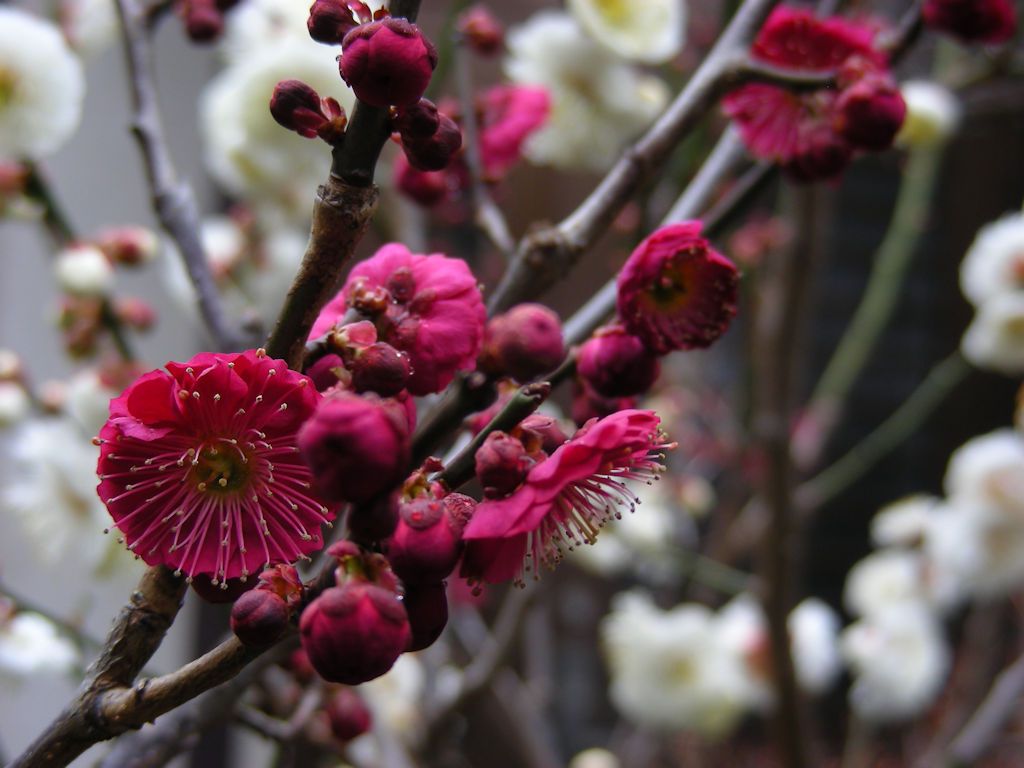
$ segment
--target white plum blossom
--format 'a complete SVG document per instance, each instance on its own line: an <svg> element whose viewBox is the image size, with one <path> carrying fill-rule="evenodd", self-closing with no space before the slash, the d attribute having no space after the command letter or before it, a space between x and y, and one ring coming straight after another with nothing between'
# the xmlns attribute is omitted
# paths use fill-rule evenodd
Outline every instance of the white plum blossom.
<svg viewBox="0 0 1024 768"><path fill-rule="evenodd" d="M373 715L374 719L384 724L394 733L411 735L421 727L423 720L423 711L422 700L426 679L423 665L415 655L403 654L386 674L361 685L358 690L364 698Z"/></svg>
<svg viewBox="0 0 1024 768"><path fill-rule="evenodd" d="M309 40L299 41L286 37L279 42L260 49L258 53L227 67L208 83L200 99L199 114L208 169L213 177L229 191L294 220L305 220L309 215L309 193L325 180L330 150L323 141L305 138L280 126L270 114L268 103L275 86L280 80L295 79L304 81L324 97L333 97L350 113L355 98L340 77L332 50Z"/></svg>
<svg viewBox="0 0 1024 768"><path fill-rule="evenodd" d="M1024 289L1024 214L1012 213L981 227L960 265L960 286L965 297L976 307L981 307L990 299L998 295L1018 293Z"/></svg>
<svg viewBox="0 0 1024 768"><path fill-rule="evenodd" d="M599 748L590 748L576 754L569 762L568 768L620 768L621 763L617 757L611 752L605 749Z"/></svg>
<svg viewBox="0 0 1024 768"><path fill-rule="evenodd" d="M994 509L962 502L949 504L946 509L937 514L925 542L925 548L929 561L935 564L934 570L957 596L991 597L1001 595L1024 584L1024 525L1007 517Z"/></svg>
<svg viewBox="0 0 1024 768"><path fill-rule="evenodd" d="M69 557L95 568L103 566L111 550L120 550L113 537L103 535L104 529L112 523L96 492L97 478L96 474L97 452L91 441L91 435L83 432L77 424L65 418L44 418L25 421L11 444L12 471L0 496L0 504L5 512L13 513L44 562L52 564Z"/></svg>
<svg viewBox="0 0 1024 768"><path fill-rule="evenodd" d="M651 124L667 103L669 90L659 78L645 74L619 60L586 36L572 17L564 13L548 10L537 13L522 25L509 31L507 36L508 54L504 66L507 76L515 83L544 86L551 97L551 113L544 127L530 137L525 148L525 156L535 163L597 171L604 171L620 156L623 146Z"/></svg>
<svg viewBox="0 0 1024 768"><path fill-rule="evenodd" d="M945 490L952 504L999 510L1019 524L1024 526L1024 438L1013 429L1001 429L969 440L951 455L944 479Z"/></svg>
<svg viewBox="0 0 1024 768"><path fill-rule="evenodd" d="M67 141L76 129L80 120L85 84L81 63L68 47L61 32L53 23L16 8L0 5L0 159L36 159L53 153Z"/></svg>
<svg viewBox="0 0 1024 768"><path fill-rule="evenodd" d="M74 670L80 663L80 655L74 644L59 633L55 625L50 620L35 612L19 612L9 619L0 619L0 673L17 678L27 678L41 674L65 674Z"/></svg>
<svg viewBox="0 0 1024 768"><path fill-rule="evenodd" d="M937 146L948 138L956 129L959 124L962 110L955 94L947 88L933 81L923 80L909 80L901 85L901 92L907 109L903 124L896 138L897 143L910 148L924 148Z"/></svg>
<svg viewBox="0 0 1024 768"><path fill-rule="evenodd" d="M120 24L116 7L116 0L63 0L60 7L60 21L66 37L75 51L86 57L96 56L111 46L119 38Z"/></svg>
<svg viewBox="0 0 1024 768"><path fill-rule="evenodd" d="M823 694L834 684L842 668L838 642L838 635L840 623L835 611L820 599L809 597L797 605L790 614L787 621L791 644L791 651L798 683L809 694Z"/></svg>
<svg viewBox="0 0 1024 768"><path fill-rule="evenodd" d="M638 3L627 0L568 0L568 8L586 32L595 40L619 56L647 64L664 63L679 54L683 45L686 20L686 8L682 0L648 0Z"/></svg>
<svg viewBox="0 0 1024 768"><path fill-rule="evenodd" d="M842 653L854 678L849 694L850 705L862 719L877 722L888 722L908 719L922 713L934 700L945 680L950 665L950 653L939 623L930 610L918 603L907 603L876 612L846 628L840 638Z"/></svg>
<svg viewBox="0 0 1024 768"><path fill-rule="evenodd" d="M937 498L923 494L910 496L887 505L877 512L871 520L870 528L872 541L878 547L895 546L914 546L921 543L926 535L935 509L940 502Z"/></svg>
<svg viewBox="0 0 1024 768"><path fill-rule="evenodd" d="M1024 291L1015 293L1006 293L993 296L981 306L962 338L961 349L965 358L978 368L995 371L1008 375L1018 375L1024 372Z"/></svg>
<svg viewBox="0 0 1024 768"><path fill-rule="evenodd" d="M115 275L113 265L100 249L92 245L80 244L63 249L57 256L54 266L54 274L58 287L63 291L74 296L89 297L106 297L114 287Z"/></svg>
<svg viewBox="0 0 1024 768"><path fill-rule="evenodd" d="M0 428L9 427L22 421L29 415L31 408L31 401L27 393L22 385L13 381L0 381Z"/></svg>
<svg viewBox="0 0 1024 768"><path fill-rule="evenodd" d="M869 616L879 612L909 604L923 603L928 600L924 570L924 560L918 552L895 549L883 549L870 554L853 566L847 575L843 597L846 608L855 616Z"/></svg>
<svg viewBox="0 0 1024 768"><path fill-rule="evenodd" d="M705 607L694 604L680 605L668 611L660 610L644 593L631 592L618 595L600 629L611 678L609 693L612 703L622 714L639 724L656 729L689 729L711 738L723 736L733 728L758 695L758 686L749 676L741 658L722 642L714 614Z"/></svg>
<svg viewBox="0 0 1024 768"><path fill-rule="evenodd" d="M64 408L66 415L76 422L84 435L97 435L109 416L109 405L111 400L121 394L120 390L115 389L104 382L98 370L94 368L87 368L76 373L68 381L64 391Z"/></svg>

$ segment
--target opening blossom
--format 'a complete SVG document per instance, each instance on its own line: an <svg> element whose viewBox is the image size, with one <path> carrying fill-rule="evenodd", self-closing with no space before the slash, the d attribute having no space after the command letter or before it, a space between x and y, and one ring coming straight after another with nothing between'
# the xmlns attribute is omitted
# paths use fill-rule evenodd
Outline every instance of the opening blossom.
<svg viewBox="0 0 1024 768"><path fill-rule="evenodd" d="M736 90L724 99L725 113L735 120L745 143L754 155L780 163L794 177L804 182L832 178L844 169L856 149L878 150L889 145L902 122L905 106L888 74L886 55L872 45L877 27L840 18L819 19L810 11L780 6L769 16L753 45L753 55L759 60L782 67L825 71L839 70L841 84L848 77L852 88L872 91L858 95L856 109L849 110L850 95L843 99L845 89L826 89L800 95L774 85L751 83ZM842 72L844 65L852 66L853 72Z"/></svg>
<svg viewBox="0 0 1024 768"><path fill-rule="evenodd" d="M660 418L652 411L624 410L584 425L575 435L529 471L523 484L506 498L481 501L462 536L467 545L460 575L472 580L493 583L514 579L521 582L526 571L533 570L536 576L541 566L553 567L565 553L581 543L593 543L603 523L619 515L618 506L635 504L636 497L623 483L630 480L653 481L663 470L663 451L673 448L660 429Z"/></svg>
<svg viewBox="0 0 1024 768"><path fill-rule="evenodd" d="M700 236L702 223L693 221L661 227L639 244L619 273L617 307L621 321L627 331L639 337L651 352L665 354L671 351L707 347L725 331L736 313L738 271L731 261L711 248L707 240Z"/></svg>
<svg viewBox="0 0 1024 768"><path fill-rule="evenodd" d="M482 344L486 312L477 281L464 261L439 254L413 254L402 244L392 243L384 246L372 257L354 266L342 290L322 311L311 331L310 338L315 339L329 331L352 307L370 316L376 326L379 339L408 354L411 367L408 391L417 396L441 391L452 379L457 371L473 369Z"/></svg>
<svg viewBox="0 0 1024 768"><path fill-rule="evenodd" d="M297 433L321 399L308 377L288 369L283 361L271 359L258 349L235 354L201 353L185 363L168 363L166 369L145 374L110 404L110 418L99 434L98 492L132 552L151 565L165 565L189 576L209 575L213 584L254 574L270 563L290 563L322 547L320 528L334 514L311 493L311 474L298 453Z"/></svg>

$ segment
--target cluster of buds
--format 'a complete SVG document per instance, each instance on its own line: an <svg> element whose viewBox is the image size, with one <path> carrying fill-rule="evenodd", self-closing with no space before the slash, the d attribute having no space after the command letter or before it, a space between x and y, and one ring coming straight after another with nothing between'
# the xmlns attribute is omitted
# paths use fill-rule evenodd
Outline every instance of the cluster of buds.
<svg viewBox="0 0 1024 768"><path fill-rule="evenodd" d="M233 604L230 620L231 629L243 644L255 648L268 647L282 637L291 624L303 599L304 587L295 568L290 565L282 564L265 569L260 575L256 587L243 593Z"/></svg>
<svg viewBox="0 0 1024 768"><path fill-rule="evenodd" d="M427 99L421 98L409 107L396 107L394 127L399 136L405 156L410 166L419 171L442 171L448 166L462 145L462 137L459 127L452 118L439 112L437 106Z"/></svg>
<svg viewBox="0 0 1024 768"><path fill-rule="evenodd" d="M370 321L358 321L335 328L327 334L324 340L327 352L308 368L307 372L321 390L340 385L359 393L372 392L381 397L392 397L404 392L411 374L411 368L407 354L396 349L392 345L378 340L376 327Z"/></svg>
<svg viewBox="0 0 1024 768"><path fill-rule="evenodd" d="M215 41L222 35L224 28L224 13L236 4L239 0L179 0L176 7L178 14L182 20L187 35L193 42L202 43L207 43Z"/></svg>

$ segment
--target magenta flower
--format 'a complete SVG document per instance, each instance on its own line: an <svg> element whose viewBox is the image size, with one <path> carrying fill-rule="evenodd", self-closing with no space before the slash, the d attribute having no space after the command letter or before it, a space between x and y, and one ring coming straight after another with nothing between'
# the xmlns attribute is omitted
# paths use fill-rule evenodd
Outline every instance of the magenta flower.
<svg viewBox="0 0 1024 768"><path fill-rule="evenodd" d="M966 42L975 42L993 44L1002 43L1011 38L1016 30L1016 11L1012 0L926 0L922 10L924 21L928 26L948 33Z"/></svg>
<svg viewBox="0 0 1024 768"><path fill-rule="evenodd" d="M726 113L735 120L746 145L756 157L772 160L795 171L795 176L802 180L815 180L833 177L847 165L854 149L835 129L837 94L835 90L822 90L804 94L794 93L773 85L749 84L729 94L723 102ZM872 45L877 27L839 18L819 19L810 11L781 6L772 12L751 48L755 57L770 64L790 68L829 71L838 69L853 56L861 57L861 65L883 73L887 70L886 56Z"/></svg>
<svg viewBox="0 0 1024 768"><path fill-rule="evenodd" d="M527 138L542 127L547 120L550 110L550 96L544 88L534 86L500 85L491 88L482 95L480 106L482 110L479 149L485 176L492 181L500 180L521 158L523 145Z"/></svg>
<svg viewBox="0 0 1024 768"><path fill-rule="evenodd" d="M692 221L662 227L642 241L630 256L617 277L617 310L625 330L640 338L652 353L665 354L672 351L707 347L725 331L736 313L738 273L731 261L711 248L706 239L700 237L702 222Z"/></svg>
<svg viewBox="0 0 1024 768"><path fill-rule="evenodd" d="M466 546L460 575L472 580L496 583L512 579L522 581L526 571L533 570L536 578L540 566L554 567L567 549L595 540L601 526L619 512L621 505L634 506L636 498L623 481L636 480L647 482L656 479L663 468L663 451L672 448L661 431L659 417L651 411L625 410L587 424L545 460L532 467L521 487L506 498L481 501L463 534Z"/></svg>
<svg viewBox="0 0 1024 768"><path fill-rule="evenodd" d="M151 565L165 565L189 576L208 575L215 586L235 577L245 578L273 563L290 563L322 547L321 525L334 515L311 491L311 475L298 453L297 432L321 399L310 380L259 350L233 354L201 353L185 363L168 363L166 368L143 375L110 404L110 417L97 439L100 448L98 492L130 550Z"/></svg>
<svg viewBox="0 0 1024 768"><path fill-rule="evenodd" d="M412 371L407 390L417 396L444 390L457 371L473 369L482 343L486 311L477 281L464 261L437 254L426 255L414 254L401 244L393 243L384 246L371 258L354 266L343 289L322 311L311 332L310 339L322 336L342 318L349 307L358 304L366 311L373 312L379 339L407 353ZM360 296L375 296L373 306L368 308L360 300Z"/></svg>

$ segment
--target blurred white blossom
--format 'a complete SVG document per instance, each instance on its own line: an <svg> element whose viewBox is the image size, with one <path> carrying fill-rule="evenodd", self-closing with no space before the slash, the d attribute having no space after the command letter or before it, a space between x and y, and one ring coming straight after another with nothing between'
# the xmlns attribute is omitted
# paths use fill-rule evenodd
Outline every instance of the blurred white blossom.
<svg viewBox="0 0 1024 768"><path fill-rule="evenodd" d="M15 159L36 159L53 153L69 139L79 124L85 86L81 63L68 47L61 32L53 23L16 8L1 6L0 11L0 158Z"/></svg>
<svg viewBox="0 0 1024 768"><path fill-rule="evenodd" d="M929 80L911 80L902 84L900 90L907 108L904 121L896 140L899 144L912 148L921 148L934 147L947 139L956 129L960 120L961 108L956 95L946 87Z"/></svg>
<svg viewBox="0 0 1024 768"><path fill-rule="evenodd" d="M14 425L22 421L29 415L31 408L30 398L22 385L12 381L0 381L0 428Z"/></svg>
<svg viewBox="0 0 1024 768"><path fill-rule="evenodd" d="M868 616L909 604L925 603L929 598L923 573L924 563L920 553L895 549L883 549L872 553L854 565L847 575L844 590L844 603L851 614L859 617Z"/></svg>
<svg viewBox="0 0 1024 768"><path fill-rule="evenodd" d="M922 713L933 701L944 683L950 663L950 653L940 625L931 612L921 604L907 603L876 612L844 629L840 640L842 651L854 678L849 694L850 704L860 717L866 720L884 722L907 719Z"/></svg>
<svg viewBox="0 0 1024 768"><path fill-rule="evenodd" d="M979 368L992 370L1009 375L1018 375L1024 372L1024 291L1019 293L1001 294L991 297L981 306L964 335L961 344L961 349L966 359Z"/></svg>
<svg viewBox="0 0 1024 768"><path fill-rule="evenodd" d="M944 479L945 489L952 505L972 505L999 510L1024 527L1024 438L1013 429L1001 429L969 440L951 455Z"/></svg>
<svg viewBox="0 0 1024 768"><path fill-rule="evenodd" d="M976 307L981 307L989 300L998 295L1017 293L1024 290L1024 214L1013 213L981 227L960 265L960 283L963 294Z"/></svg>
<svg viewBox="0 0 1024 768"><path fill-rule="evenodd" d="M823 694L834 684L842 668L838 642L839 618L827 604L816 598L807 598L797 605L790 614L787 621L792 646L791 651L798 683L806 691L812 694Z"/></svg>
<svg viewBox="0 0 1024 768"><path fill-rule="evenodd" d="M67 247L58 254L54 266L54 273L57 284L62 291L75 296L92 297L105 297L111 292L115 279L114 267L104 253L96 246L81 244Z"/></svg>
<svg viewBox="0 0 1024 768"><path fill-rule="evenodd" d="M722 642L714 614L703 606L688 603L663 612L643 593L631 592L618 595L601 628L602 639L611 675L610 698L615 707L627 717L639 724L658 729L691 729L711 738L723 736L732 729L759 694L759 688L749 676L740 657Z"/></svg>
<svg viewBox="0 0 1024 768"><path fill-rule="evenodd" d="M88 57L97 55L114 44L119 37L120 25L116 7L116 0L62 0L60 11L61 24L68 41L75 51L84 56Z"/></svg>
<svg viewBox="0 0 1024 768"><path fill-rule="evenodd" d="M109 405L111 400L121 394L120 390L115 390L104 382L98 370L94 368L87 368L76 373L69 380L64 390L64 408L67 415L79 425L84 435L97 435L109 416Z"/></svg>
<svg viewBox="0 0 1024 768"><path fill-rule="evenodd" d="M620 768L620 762L616 756L611 752L605 749L599 748L589 748L575 755L569 762L568 768Z"/></svg>
<svg viewBox="0 0 1024 768"><path fill-rule="evenodd" d="M620 156L623 145L647 128L669 100L667 86L658 78L644 73L622 62L586 36L572 17L564 13L548 10L537 13L522 25L510 30L507 37L508 53L504 72L516 83L544 86L551 96L551 113L545 126L528 140L524 154L533 162L567 168L577 168L599 171L605 170Z"/></svg>
<svg viewBox="0 0 1024 768"><path fill-rule="evenodd" d="M682 0L648 0L638 3L627 0L568 0L568 8L586 32L595 40L621 57L649 64L663 63L678 55L683 46L686 17L686 8Z"/></svg>
<svg viewBox="0 0 1024 768"><path fill-rule="evenodd" d="M940 500L934 497L923 494L910 496L892 503L879 510L872 519L870 526L872 540L876 546L913 546L921 543L926 535L936 506Z"/></svg>
<svg viewBox="0 0 1024 768"><path fill-rule="evenodd" d="M275 86L280 80L297 79L306 82L323 97L334 97L349 112L355 99L341 78L335 60L337 50L312 42L308 37L303 41L288 36L227 67L208 83L200 99L200 124L204 141L207 166L213 177L229 191L260 206L261 219L274 214L302 222L309 217L309 197L325 179L330 160L330 148L321 140L304 138L280 126L271 116L268 105Z"/></svg>
<svg viewBox="0 0 1024 768"><path fill-rule="evenodd" d="M53 623L38 613L30 612L20 612L6 620L0 620L0 673L20 678L26 678L41 674L65 674L75 669L80 662L79 652L71 641L61 635Z"/></svg>

